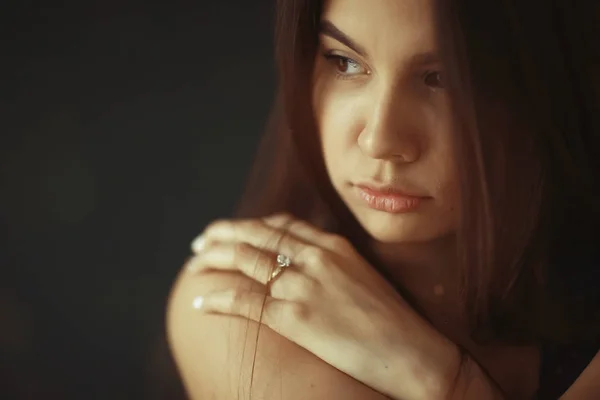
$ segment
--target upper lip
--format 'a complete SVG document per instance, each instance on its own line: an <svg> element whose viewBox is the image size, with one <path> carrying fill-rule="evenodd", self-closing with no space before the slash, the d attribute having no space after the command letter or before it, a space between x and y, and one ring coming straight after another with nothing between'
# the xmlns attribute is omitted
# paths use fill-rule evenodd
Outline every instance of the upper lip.
<svg viewBox="0 0 600 400"><path fill-rule="evenodd" d="M429 197L427 196L418 194L414 194L418 191L397 187L399 186L380 184L382 183L364 182L360 182L355 184L355 186L384 194L391 195L398 195L410 197Z"/></svg>

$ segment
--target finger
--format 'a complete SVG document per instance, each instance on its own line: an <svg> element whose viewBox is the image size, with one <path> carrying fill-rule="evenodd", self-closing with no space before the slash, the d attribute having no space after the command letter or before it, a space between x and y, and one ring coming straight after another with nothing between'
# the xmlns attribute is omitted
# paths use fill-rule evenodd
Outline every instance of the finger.
<svg viewBox="0 0 600 400"><path fill-rule="evenodd" d="M252 278L256 278L261 272L257 273L256 269L262 269L265 275L269 273L275 266L276 256L263 250L257 249L249 244L241 242L214 242L195 255L189 262L188 269L191 272L197 272L208 269L229 270L236 270Z"/></svg>
<svg viewBox="0 0 600 400"><path fill-rule="evenodd" d="M202 240L196 239L196 241L204 242L204 249L207 249L207 243L222 242L241 242L250 244L255 247L264 249L276 254L283 254L295 261L297 255L306 250L307 247L314 246L313 244L305 241L284 230L270 226L260 219L254 219L252 220L227 220L215 222L208 227L201 236Z"/></svg>
<svg viewBox="0 0 600 400"><path fill-rule="evenodd" d="M276 267L276 255L267 251L256 248L249 244L241 242L215 242L196 255L189 265L188 270L192 273L207 270L237 271L254 280L264 285L268 282L272 272Z"/></svg>
<svg viewBox="0 0 600 400"><path fill-rule="evenodd" d="M321 246L332 251L336 251L340 250L342 246L347 246L348 244L346 239L342 237L323 230L303 220L297 219L287 214L275 214L275 215L264 218L265 224L266 224L276 229L282 229L287 231L296 237L308 243L315 245Z"/></svg>
<svg viewBox="0 0 600 400"><path fill-rule="evenodd" d="M236 290L245 290L252 291L264 294L268 293L273 295L267 286L243 274L238 270L222 270L206 267L202 267L193 272L189 272L193 275L193 279L199 279L203 281L211 281L216 279L218 281L232 281L236 282L235 287Z"/></svg>
<svg viewBox="0 0 600 400"><path fill-rule="evenodd" d="M205 313L222 314L247 318L256 322L264 324L280 333L281 318L280 318L285 301L276 299L267 295L250 291L238 290L228 290L209 294L197 297L193 301L193 307Z"/></svg>

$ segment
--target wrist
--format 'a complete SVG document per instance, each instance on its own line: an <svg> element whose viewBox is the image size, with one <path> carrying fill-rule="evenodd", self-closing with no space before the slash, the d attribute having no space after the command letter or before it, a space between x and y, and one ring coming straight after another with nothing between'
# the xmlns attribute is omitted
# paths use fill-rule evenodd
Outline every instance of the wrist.
<svg viewBox="0 0 600 400"><path fill-rule="evenodd" d="M438 341L429 343L429 350L417 365L414 376L415 381L423 383L419 386L420 391L410 399L461 400L504 400L505 396L500 388L496 383L476 361L448 339L444 337L438 337Z"/></svg>
<svg viewBox="0 0 600 400"><path fill-rule="evenodd" d="M449 393L451 393L459 380L463 362L463 357L459 347L448 339L440 335L436 340L427 347L428 351L420 357L420 362L416 365L414 373L415 381L420 382L420 394L414 399L443 400L450 400Z"/></svg>
<svg viewBox="0 0 600 400"><path fill-rule="evenodd" d="M469 356L464 356L461 362L452 386L448 386L444 400L499 400L504 400L505 397L498 385L493 380L475 360Z"/></svg>
<svg viewBox="0 0 600 400"><path fill-rule="evenodd" d="M445 337L435 332L430 335L422 334L417 345L405 346L394 352L394 359L390 363L391 368L379 371L378 376L386 382L386 388L384 392L394 399L411 400L450 400L448 393L452 392L452 387L456 384L462 361L461 351L455 344Z"/></svg>
<svg viewBox="0 0 600 400"><path fill-rule="evenodd" d="M452 383L456 377L460 362L460 352L457 346L444 337L440 336L429 337L425 340L421 337L417 346L402 345L397 347L394 351L389 351L381 357L371 358L376 363L367 363L361 376L364 383L395 400L448 400L447 394Z"/></svg>

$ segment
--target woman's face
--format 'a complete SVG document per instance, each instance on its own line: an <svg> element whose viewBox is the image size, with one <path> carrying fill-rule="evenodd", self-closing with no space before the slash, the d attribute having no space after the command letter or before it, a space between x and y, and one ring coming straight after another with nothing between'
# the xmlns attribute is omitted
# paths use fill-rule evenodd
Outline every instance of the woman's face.
<svg viewBox="0 0 600 400"><path fill-rule="evenodd" d="M325 163L333 186L363 227L377 240L386 243L402 243L430 241L452 233L456 228L458 196L451 142L451 122L449 104L437 51L432 19L432 0L330 0L325 2L320 37L320 46L315 65L313 104L321 139Z"/></svg>

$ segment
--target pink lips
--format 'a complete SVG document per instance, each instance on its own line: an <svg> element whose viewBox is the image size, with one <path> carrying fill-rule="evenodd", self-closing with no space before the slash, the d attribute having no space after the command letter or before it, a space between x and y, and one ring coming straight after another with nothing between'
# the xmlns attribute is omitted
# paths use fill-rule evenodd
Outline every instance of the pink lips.
<svg viewBox="0 0 600 400"><path fill-rule="evenodd" d="M355 186L359 197L371 208L377 210L396 214L409 212L415 210L427 197L408 195L387 187L383 188L376 188L365 185L359 185Z"/></svg>

